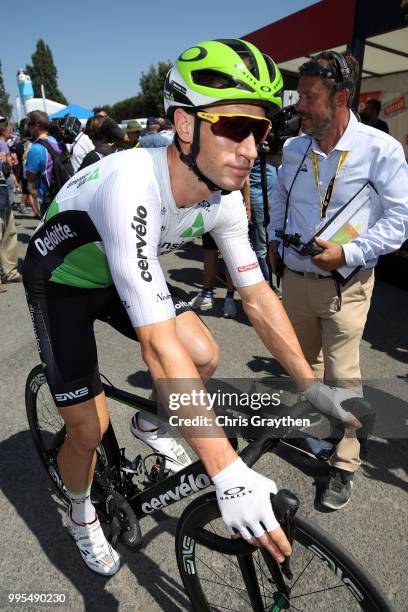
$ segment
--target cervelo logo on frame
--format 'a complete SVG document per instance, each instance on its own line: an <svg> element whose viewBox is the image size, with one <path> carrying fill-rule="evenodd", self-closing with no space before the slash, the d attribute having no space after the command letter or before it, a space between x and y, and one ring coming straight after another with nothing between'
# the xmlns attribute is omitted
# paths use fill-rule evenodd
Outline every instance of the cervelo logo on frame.
<svg viewBox="0 0 408 612"><path fill-rule="evenodd" d="M259 263L257 262L253 262L253 263L240 266L237 267L238 272L243 272L248 271L255 268L259 267Z"/></svg>
<svg viewBox="0 0 408 612"><path fill-rule="evenodd" d="M207 487L210 483L209 477L205 474L199 474L195 476L191 473L188 477L187 482L185 482L186 475L183 475L180 480L180 484L176 486L174 490L170 490L156 497L151 498L150 501L142 504L142 509L146 514L151 513L172 503L199 491L199 490Z"/></svg>
<svg viewBox="0 0 408 612"><path fill-rule="evenodd" d="M63 393L57 394L56 393L55 398L57 402L64 402L73 399L77 399L82 397L86 395L89 391L90 390L86 387L82 388L81 388L74 391Z"/></svg>
<svg viewBox="0 0 408 612"><path fill-rule="evenodd" d="M136 208L136 216L134 216L131 224L131 228L135 230L137 239L136 246L137 252L138 266L141 271L141 278L146 282L152 282L152 276L149 270L149 264L143 250L147 243L144 239L147 232L147 209L141 205Z"/></svg>
<svg viewBox="0 0 408 612"><path fill-rule="evenodd" d="M62 242L70 238L72 238L76 235L71 229L68 225L59 223L52 226L49 230L47 229L44 237L35 239L34 243L37 249L42 256L46 256L48 252L52 251Z"/></svg>

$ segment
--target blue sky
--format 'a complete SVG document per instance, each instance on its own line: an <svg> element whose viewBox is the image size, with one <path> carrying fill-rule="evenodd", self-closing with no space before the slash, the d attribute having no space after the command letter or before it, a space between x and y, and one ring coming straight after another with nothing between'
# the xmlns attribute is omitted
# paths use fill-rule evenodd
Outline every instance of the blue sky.
<svg viewBox="0 0 408 612"><path fill-rule="evenodd" d="M202 40L223 37L240 37L316 2L316 0L207 0L201 3L196 0L183 0L144 2L133 0L72 1L68 4L48 1L39 2L20 0L4 22L0 39L0 55L7 94L13 103L17 94L16 76L18 68L24 68L30 61L38 39L42 38L51 48L58 73L59 87L68 100L89 108L104 103L110 104L139 93L140 74L161 61L173 61L181 51Z"/></svg>

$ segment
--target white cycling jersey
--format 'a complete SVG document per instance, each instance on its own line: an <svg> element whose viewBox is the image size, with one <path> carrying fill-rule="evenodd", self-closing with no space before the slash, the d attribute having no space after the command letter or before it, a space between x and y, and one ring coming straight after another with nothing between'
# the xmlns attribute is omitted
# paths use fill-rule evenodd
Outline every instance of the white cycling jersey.
<svg viewBox="0 0 408 612"><path fill-rule="evenodd" d="M151 149L133 149L110 155L77 173L59 192L31 240L30 253L46 281L90 289L104 287L114 283L134 327L159 322L174 317L174 309L158 256L179 248L206 232L210 232L218 246L236 287L248 286L264 280L255 255L248 238L248 223L241 193L237 191L224 196L219 191L190 207L178 208L172 196L166 148Z"/></svg>

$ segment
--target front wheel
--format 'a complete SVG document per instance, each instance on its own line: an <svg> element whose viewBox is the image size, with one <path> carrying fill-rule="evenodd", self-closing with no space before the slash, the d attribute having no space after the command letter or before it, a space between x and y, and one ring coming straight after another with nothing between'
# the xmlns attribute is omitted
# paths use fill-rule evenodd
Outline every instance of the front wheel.
<svg viewBox="0 0 408 612"><path fill-rule="evenodd" d="M284 576L285 589L278 588L276 582L276 571L280 574L279 566L265 550L252 548L241 540L232 542L223 523L214 493L207 493L193 501L184 511L178 524L175 543L177 561L183 584L195 611L234 610L242 612L250 610L277 612L281 610L334 612L360 610L371 612L392 612L392 608L377 584L357 561L339 544L313 523L297 515L294 520L295 526L295 536L290 564L293 576L290 580Z"/></svg>

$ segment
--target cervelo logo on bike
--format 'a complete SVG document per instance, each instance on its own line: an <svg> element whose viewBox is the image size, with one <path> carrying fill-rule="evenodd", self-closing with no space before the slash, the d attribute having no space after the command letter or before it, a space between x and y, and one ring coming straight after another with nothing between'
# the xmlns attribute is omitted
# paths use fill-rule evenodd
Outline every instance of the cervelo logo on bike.
<svg viewBox="0 0 408 612"><path fill-rule="evenodd" d="M48 252L53 251L60 243L69 238L72 238L76 235L67 224L61 226L61 222L56 225L54 225L48 230L46 230L44 237L35 239L34 243L37 249L42 256L46 256Z"/></svg>
<svg viewBox="0 0 408 612"><path fill-rule="evenodd" d="M86 387L78 389L77 390L64 393L56 394L55 393L55 398L57 402L64 402L73 399L81 398L89 392L89 389Z"/></svg>
<svg viewBox="0 0 408 612"><path fill-rule="evenodd" d="M194 477L194 475L190 474L185 482L186 475L181 476L180 484L176 486L174 490L169 490L164 493L150 499L150 501L142 504L142 509L146 514L154 512L158 509L166 506L173 502L178 501L182 498L190 495L210 485L210 478L205 474L200 474Z"/></svg>
<svg viewBox="0 0 408 612"><path fill-rule="evenodd" d="M141 271L141 277L145 282L152 282L152 277L149 271L149 264L143 250L147 243L144 239L147 232L147 209L141 205L136 208L136 216L134 216L131 225L132 229L135 229L137 240L136 246L137 252L138 266Z"/></svg>

